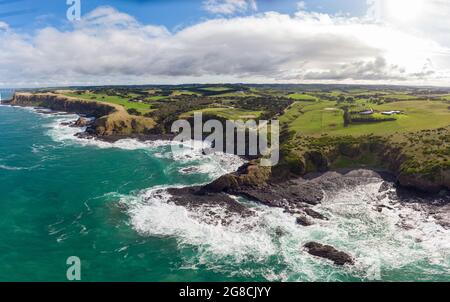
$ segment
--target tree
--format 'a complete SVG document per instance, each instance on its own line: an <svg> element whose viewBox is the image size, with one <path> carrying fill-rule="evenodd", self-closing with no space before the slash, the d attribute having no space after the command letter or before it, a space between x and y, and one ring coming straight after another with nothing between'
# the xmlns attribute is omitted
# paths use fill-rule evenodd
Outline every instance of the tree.
<svg viewBox="0 0 450 302"><path fill-rule="evenodd" d="M343 115L344 121L344 127L348 127L349 124L351 124L351 115L349 111L349 109L347 106L343 108L344 112L344 117Z"/></svg>
<svg viewBox="0 0 450 302"><path fill-rule="evenodd" d="M354 103L355 101L356 100L352 97L347 97L346 100L347 103Z"/></svg>

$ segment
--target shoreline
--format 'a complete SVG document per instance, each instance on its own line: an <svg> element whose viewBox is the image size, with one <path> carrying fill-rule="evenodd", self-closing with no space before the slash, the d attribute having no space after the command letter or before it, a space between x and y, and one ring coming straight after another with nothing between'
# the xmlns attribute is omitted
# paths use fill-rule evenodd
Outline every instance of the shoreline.
<svg viewBox="0 0 450 302"><path fill-rule="evenodd" d="M170 203L183 207L190 211L205 213L203 222L221 225L225 227L233 222L233 215L244 218L254 215L253 210L240 202L233 197L238 196L261 205L280 209L290 217L295 217L295 222L298 228L306 228L327 223L335 218L328 216L319 209L328 202L328 196L333 196L344 189L348 190L367 185L380 185L376 198L382 198L370 205L374 213L402 209L414 209L435 220L436 224L446 229L450 229L450 196L426 196L422 198L410 190L396 187L394 174L384 171L379 171L355 169L339 169L339 171L331 171L307 174L302 177L292 178L279 182L273 182L269 181L262 185L256 186L246 184L236 187L216 190L215 185L223 179L233 175L238 177L247 175L255 163L248 161L235 172L223 175L215 180L204 185L196 185L184 187L169 187L163 190L170 194ZM323 245L319 239L318 242L309 242L304 245L310 247L307 252L318 257L334 261L336 266L341 266L341 257L345 258L344 265L349 266L358 260L356 255L351 255L352 251L338 250L332 246ZM121 139L135 139L143 142L160 139L165 136L155 135L129 135L131 136L90 137L107 142L116 142ZM406 231L415 227L400 215L398 227ZM225 215L221 217L214 215L214 208L218 207L224 210ZM60 112L36 112L42 114L65 114ZM282 237L282 230L276 230L277 234Z"/></svg>
<svg viewBox="0 0 450 302"><path fill-rule="evenodd" d="M99 117L94 116L76 111L59 111L48 107L28 105L13 104L14 99L7 103L2 103L3 106L31 107L37 110L38 113L45 114L75 114L80 117L91 118L90 123L86 125L86 130L78 133L75 136L81 139L94 139L109 143L114 143L123 139L134 139L140 142L153 141L170 141L177 135L170 133L166 134L160 133L144 133L116 134L101 135L97 134L92 128L95 124ZM432 200L435 196L450 195L450 190L442 187L440 190L428 191L415 186L405 186L399 183L398 174L386 168L367 167L359 168L348 167L348 168L328 169L324 171L306 173L302 175L297 175L290 172L282 172L282 178L287 182L300 178L306 180L317 177L329 172L336 172L341 174L345 174L349 172L363 169L375 172L385 177L387 181L393 182L397 187L403 191L413 193L419 196L429 195ZM277 177L270 175L269 178L262 181L262 185L278 182ZM258 158L243 155L235 155L248 162L255 162ZM243 174L242 171L247 167L245 163L236 172ZM221 177L229 176L227 174Z"/></svg>

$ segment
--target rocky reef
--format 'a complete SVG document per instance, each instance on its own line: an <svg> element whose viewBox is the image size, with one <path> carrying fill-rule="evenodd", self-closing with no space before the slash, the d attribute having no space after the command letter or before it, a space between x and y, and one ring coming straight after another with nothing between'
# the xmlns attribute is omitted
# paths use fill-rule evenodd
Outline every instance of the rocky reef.
<svg viewBox="0 0 450 302"><path fill-rule="evenodd" d="M304 246L308 252L312 255L322 258L328 259L332 261L336 265L341 266L347 264L351 265L354 264L352 257L344 252L336 250L333 246L325 245L315 242L307 242Z"/></svg>

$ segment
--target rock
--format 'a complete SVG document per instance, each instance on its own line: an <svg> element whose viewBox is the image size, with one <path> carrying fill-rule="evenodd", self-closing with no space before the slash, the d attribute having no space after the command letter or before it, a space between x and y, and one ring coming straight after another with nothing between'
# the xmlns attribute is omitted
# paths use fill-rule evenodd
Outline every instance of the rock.
<svg viewBox="0 0 450 302"><path fill-rule="evenodd" d="M414 174L400 173L397 178L398 183L402 186L408 188L412 188L424 192L437 194L446 188L450 188L450 171L448 170L445 171L441 170L434 174L432 178L425 174Z"/></svg>
<svg viewBox="0 0 450 302"><path fill-rule="evenodd" d="M310 226L314 224L305 216L300 216L296 218L296 222L298 225L305 226Z"/></svg>
<svg viewBox="0 0 450 302"><path fill-rule="evenodd" d="M86 118L81 117L71 126L76 127L86 127L92 123L91 120L90 120Z"/></svg>
<svg viewBox="0 0 450 302"><path fill-rule="evenodd" d="M376 208L377 211L381 213L384 208L389 210L393 210L393 208L386 205L377 205Z"/></svg>
<svg viewBox="0 0 450 302"><path fill-rule="evenodd" d="M204 187L205 190L216 193L222 192L226 192L238 188L239 184L238 185L237 177L231 174L227 174L222 176L216 180L208 184Z"/></svg>
<svg viewBox="0 0 450 302"><path fill-rule="evenodd" d="M353 265L354 263L353 258L349 255L344 252L336 250L333 246L325 245L315 242L309 242L304 245L309 254L319 257L327 259L333 261L335 265L341 266L346 264Z"/></svg>
<svg viewBox="0 0 450 302"><path fill-rule="evenodd" d="M185 188L170 188L166 191L172 196L171 200L174 204L185 207L189 209L207 208L209 207L212 209L219 207L227 211L225 212L238 214L242 217L247 217L253 215L253 211L229 196L228 194L222 193L207 192L201 187L189 187Z"/></svg>
<svg viewBox="0 0 450 302"><path fill-rule="evenodd" d="M324 220L328 220L328 218L321 214L309 208L305 208L304 211L306 214L315 219Z"/></svg>
<svg viewBox="0 0 450 302"><path fill-rule="evenodd" d="M275 234L277 237L281 237L285 235L286 233L281 227L277 227L275 230Z"/></svg>
<svg viewBox="0 0 450 302"><path fill-rule="evenodd" d="M383 182L380 187L378 192L380 193L388 191L390 188L390 184L388 182L384 181Z"/></svg>
<svg viewBox="0 0 450 302"><path fill-rule="evenodd" d="M74 97L69 97L55 93L16 93L10 104L20 106L33 106L38 105L54 111L61 111L71 113L81 114L93 117L97 119L91 124L88 119L79 119L74 125L74 127L81 127L88 126L88 128L92 128L89 133L99 137L115 135L129 136L133 134L146 134L154 130L156 123L153 119L141 116L130 116L122 106L115 104L96 101L79 99Z"/></svg>
<svg viewBox="0 0 450 302"><path fill-rule="evenodd" d="M362 150L359 144L340 144L338 147L339 152L346 157L355 158L361 155Z"/></svg>

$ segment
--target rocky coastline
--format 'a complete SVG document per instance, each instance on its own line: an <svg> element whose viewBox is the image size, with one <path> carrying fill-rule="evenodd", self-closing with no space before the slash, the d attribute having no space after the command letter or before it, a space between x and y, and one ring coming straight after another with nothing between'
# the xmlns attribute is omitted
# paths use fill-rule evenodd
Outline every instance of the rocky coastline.
<svg viewBox="0 0 450 302"><path fill-rule="evenodd" d="M243 165L238 171L223 176L207 185L184 188L173 188L168 190L174 204L193 209L201 207L212 208L218 205L231 215L238 214L244 217L252 215L252 211L237 201L233 196L239 196L267 206L281 208L286 212L295 216L299 227L308 227L321 221L326 221L330 218L312 208L324 200L326 194L332 194L342 189L372 183L382 183L379 190L380 194L390 194L393 199L406 206L412 205L426 212L445 228L450 228L450 196L448 191L435 189L429 190L409 178L399 182L400 176L384 171L353 169L342 169L338 171L323 171L294 175L289 167L281 166L270 168L259 166L257 158ZM83 128L87 130L76 135L82 138L94 138L112 142L126 138L132 138L144 141L149 140L170 140L174 136L170 134L160 134L152 132L155 121L143 121L142 118L129 116L120 106L61 97L55 94L16 94L10 105L40 107L82 115L78 120L72 122L69 126ZM331 260L335 265L353 265L353 257L347 253L319 243L311 242L302 247L311 255ZM209 214L211 219L224 225L228 223L227 215L219 217L211 210ZM383 211L385 204L374 205L374 211ZM410 190L415 187L420 190ZM409 185L399 186L405 183Z"/></svg>

